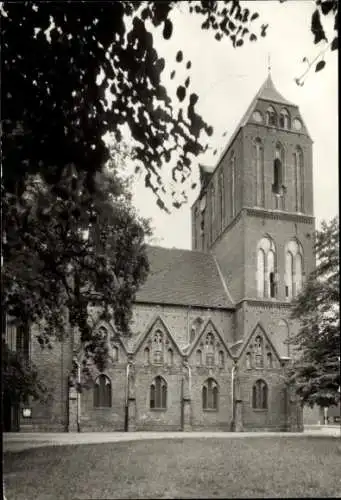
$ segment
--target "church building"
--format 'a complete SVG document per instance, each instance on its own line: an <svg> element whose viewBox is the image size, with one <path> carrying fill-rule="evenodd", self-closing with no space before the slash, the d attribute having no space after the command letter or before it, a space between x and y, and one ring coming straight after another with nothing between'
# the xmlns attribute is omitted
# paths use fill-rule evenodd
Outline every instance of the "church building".
<svg viewBox="0 0 341 500"><path fill-rule="evenodd" d="M79 393L67 383L73 360L82 365L82 350L68 341L55 344L52 350L42 350L34 338L34 327L31 332L30 357L51 389L46 403L30 402L29 408L20 408L19 423L21 431L121 431L150 430L156 431L245 430L296 431L303 429L302 409L293 392L285 383L285 372L293 354L289 340L298 330L299 324L290 317L292 299L301 291L305 278L314 269L313 237L314 233L312 141L298 107L283 97L277 90L269 74L240 121L214 168L200 165L201 190L191 209L192 225L192 250L172 249L149 246L150 274L137 294L133 310L132 337L118 338L112 324L94 321L94 328L108 339L110 358L106 371L95 374L93 384Z"/></svg>

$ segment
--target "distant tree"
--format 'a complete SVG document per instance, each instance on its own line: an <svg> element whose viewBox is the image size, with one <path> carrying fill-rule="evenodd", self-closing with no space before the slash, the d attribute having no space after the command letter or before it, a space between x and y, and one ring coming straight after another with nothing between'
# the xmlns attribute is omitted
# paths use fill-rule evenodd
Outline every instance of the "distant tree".
<svg viewBox="0 0 341 500"><path fill-rule="evenodd" d="M340 401L340 394L339 390L340 382L340 318L339 303L340 299L339 248L339 220L337 216L329 223L323 222L320 231L316 231L316 250L317 264L316 268L311 274L302 292L296 300L292 313L292 317L300 321L300 331L291 341L297 349L297 357L289 373L291 382L295 385L297 393L305 404L325 406L336 404Z"/></svg>

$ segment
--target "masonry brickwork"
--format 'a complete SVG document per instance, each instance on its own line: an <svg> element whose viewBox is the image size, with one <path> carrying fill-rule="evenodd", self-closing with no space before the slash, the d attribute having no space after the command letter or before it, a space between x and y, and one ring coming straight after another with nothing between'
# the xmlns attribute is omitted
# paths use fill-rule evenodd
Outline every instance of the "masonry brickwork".
<svg viewBox="0 0 341 500"><path fill-rule="evenodd" d="M115 325L94 323L94 328L102 327L108 331L109 351L116 353L110 361L104 376L111 389L111 405L101 407L95 403L96 375L92 386L77 394L67 383L73 356L82 361L82 349L73 351L71 343L56 344L52 350L42 351L32 344L31 355L52 392L46 403L31 402L32 416L30 420L22 419L22 428L26 430L71 430L79 426L81 431L188 430L302 430L302 410L285 382L285 368L293 355L287 340L298 331L299 324L290 318L291 306L288 294L286 253L288 242L295 241L299 246L303 263L302 280L314 269L313 241L314 226L313 207L312 142L298 108L280 95L269 76L249 107L214 169L201 168L202 186L198 198L192 206L192 233L193 252L151 247L151 277L137 297L133 310L132 338L115 339ZM272 242L274 255L273 270L264 269L275 285L274 292L260 292L257 248L263 237ZM280 143L283 153L280 191L276 191L276 148ZM262 148L261 171L254 151L257 140ZM298 149L303 156L303 169L298 180L297 153ZM270 105L277 118L277 123L266 122ZM159 402L155 394L159 389L164 391ZM280 122L283 113L290 117L287 122ZM96 308L90 313L96 317ZM262 393L255 390L262 386Z"/></svg>

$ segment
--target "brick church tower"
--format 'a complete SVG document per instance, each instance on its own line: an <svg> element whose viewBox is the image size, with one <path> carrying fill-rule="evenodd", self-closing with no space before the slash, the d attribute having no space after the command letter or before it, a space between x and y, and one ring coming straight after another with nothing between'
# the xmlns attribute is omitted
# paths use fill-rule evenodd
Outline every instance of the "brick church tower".
<svg viewBox="0 0 341 500"><path fill-rule="evenodd" d="M282 358L290 356L289 336L297 331L297 324L290 319L290 301L300 290L305 278L312 270L314 265L313 244L314 223L313 202L312 140L297 106L286 99L276 90L270 74L252 101L223 152L215 168L200 167L202 189L192 208L192 249L213 253L236 307L234 341L246 340L258 322L262 325Z"/></svg>

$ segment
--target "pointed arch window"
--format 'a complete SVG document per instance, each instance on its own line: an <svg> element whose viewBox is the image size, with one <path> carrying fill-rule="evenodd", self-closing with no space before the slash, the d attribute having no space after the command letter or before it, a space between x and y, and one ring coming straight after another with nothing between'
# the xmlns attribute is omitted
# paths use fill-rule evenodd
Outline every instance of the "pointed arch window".
<svg viewBox="0 0 341 500"><path fill-rule="evenodd" d="M249 351L246 355L246 367L247 369L251 369L252 367L251 357L251 353Z"/></svg>
<svg viewBox="0 0 341 500"><path fill-rule="evenodd" d="M290 299L298 295L302 289L303 283L303 275L304 271L303 266L303 252L301 244L297 240L292 240L286 245L285 252L285 260L286 264L285 275L285 290L286 298Z"/></svg>
<svg viewBox="0 0 341 500"><path fill-rule="evenodd" d="M218 358L219 366L220 368L224 368L225 362L224 352L221 349L218 354Z"/></svg>
<svg viewBox="0 0 341 500"><path fill-rule="evenodd" d="M158 329L155 333L153 340L153 361L155 364L159 364L163 363L163 333L159 330Z"/></svg>
<svg viewBox="0 0 341 500"><path fill-rule="evenodd" d="M261 141L258 137L254 143L254 154L256 165L256 206L264 207L264 201L265 197L264 190L264 149Z"/></svg>
<svg viewBox="0 0 341 500"><path fill-rule="evenodd" d="M275 109L271 106L267 109L266 114L266 124L270 126L277 126L277 115Z"/></svg>
<svg viewBox="0 0 341 500"><path fill-rule="evenodd" d="M202 352L199 348L196 352L196 365L198 366L202 366Z"/></svg>
<svg viewBox="0 0 341 500"><path fill-rule="evenodd" d="M261 336L257 336L255 340L255 345L254 349L255 355L255 367L258 368L262 368L264 365L264 359L263 344L263 340Z"/></svg>
<svg viewBox="0 0 341 500"><path fill-rule="evenodd" d="M236 158L234 153L232 153L232 156L230 162L230 173L231 177L230 192L230 212L232 217L234 217L236 212L235 197L235 191L236 171Z"/></svg>
<svg viewBox="0 0 341 500"><path fill-rule="evenodd" d="M278 142L275 149L275 156L273 166L273 192L276 194L282 194L284 185L284 172L285 158L285 154L283 146Z"/></svg>
<svg viewBox="0 0 341 500"><path fill-rule="evenodd" d="M219 199L220 219L221 229L222 231L224 227L225 215L225 206L224 177L224 172L222 169L219 175Z"/></svg>
<svg viewBox="0 0 341 500"><path fill-rule="evenodd" d="M297 147L294 153L294 174L295 196L295 208L297 212L304 212L304 172L303 153L301 148Z"/></svg>
<svg viewBox="0 0 341 500"><path fill-rule="evenodd" d="M174 353L172 349L170 348L169 347L167 354L167 359L168 365L172 366L174 362Z"/></svg>
<svg viewBox="0 0 341 500"><path fill-rule="evenodd" d="M257 380L253 386L252 391L252 405L253 409L268 409L268 388L266 382L263 380Z"/></svg>
<svg viewBox="0 0 341 500"><path fill-rule="evenodd" d="M161 376L157 376L153 381L150 387L150 409L167 409L167 384L165 380Z"/></svg>
<svg viewBox="0 0 341 500"><path fill-rule="evenodd" d="M106 327L102 326L98 329L98 336L103 340L109 340L109 333Z"/></svg>
<svg viewBox="0 0 341 500"><path fill-rule="evenodd" d="M265 295L265 253L263 249L259 247L257 257L257 287L258 297L264 297Z"/></svg>
<svg viewBox="0 0 341 500"><path fill-rule="evenodd" d="M114 362L118 362L119 358L119 348L117 346L113 346L112 351L112 357Z"/></svg>
<svg viewBox="0 0 341 500"><path fill-rule="evenodd" d="M95 380L94 389L94 407L98 408L103 407L112 407L112 391L110 379L104 374L100 374Z"/></svg>
<svg viewBox="0 0 341 500"><path fill-rule="evenodd" d="M268 352L267 355L267 367L269 368L273 368L273 357L271 352Z"/></svg>
<svg viewBox="0 0 341 500"><path fill-rule="evenodd" d="M214 364L214 338L212 333L208 333L206 337L206 365L209 366L213 366Z"/></svg>
<svg viewBox="0 0 341 500"><path fill-rule="evenodd" d="M290 129L290 116L287 110L286 109L282 109L280 113L279 124L280 128L286 129Z"/></svg>
<svg viewBox="0 0 341 500"><path fill-rule="evenodd" d="M213 378L209 378L204 382L202 390L202 402L204 410L213 410L218 411L218 401L219 391L217 382Z"/></svg>
<svg viewBox="0 0 341 500"><path fill-rule="evenodd" d="M150 350L147 346L144 350L144 362L145 364L149 364L150 362Z"/></svg>
<svg viewBox="0 0 341 500"><path fill-rule="evenodd" d="M260 298L266 297L275 298L277 294L277 283L276 260L276 252L274 243L270 238L265 237L260 240L257 249L257 293Z"/></svg>

